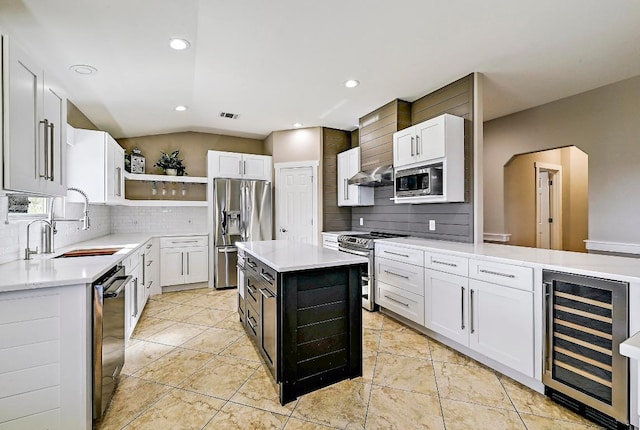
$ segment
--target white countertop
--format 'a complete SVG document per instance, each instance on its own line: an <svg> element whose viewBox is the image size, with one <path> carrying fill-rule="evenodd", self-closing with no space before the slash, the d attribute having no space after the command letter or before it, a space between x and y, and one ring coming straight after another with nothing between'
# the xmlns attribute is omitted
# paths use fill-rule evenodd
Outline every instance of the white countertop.
<svg viewBox="0 0 640 430"><path fill-rule="evenodd" d="M283 240L273 240L271 241L241 242L237 243L238 248L242 249L252 255L278 272L286 272L319 268L342 266L356 264L368 264L368 259L350 254L325 248L319 246Z"/></svg>
<svg viewBox="0 0 640 430"><path fill-rule="evenodd" d="M347 234L365 234L368 232L362 231L355 231L349 230L351 231L327 231L321 233L324 235L328 235L337 236Z"/></svg>
<svg viewBox="0 0 640 430"><path fill-rule="evenodd" d="M32 256L32 260L19 260L0 265L0 292L15 291L65 285L90 284L150 239L154 237L207 235L207 233L200 234L192 233L179 234L153 233L137 233L133 234L121 234L104 236L64 247L51 254L41 254ZM123 249L112 255L106 256L62 258L52 258L70 250L96 248L111 248L113 247L122 247Z"/></svg>
<svg viewBox="0 0 640 430"><path fill-rule="evenodd" d="M640 360L640 332L638 332L620 344L620 354L633 359Z"/></svg>
<svg viewBox="0 0 640 430"><path fill-rule="evenodd" d="M488 243L474 244L450 242L407 237L407 238L378 239L375 243L387 243L405 247L448 254L502 262L517 265L524 265L602 278L612 278L626 282L640 282L640 259L633 258L533 248Z"/></svg>

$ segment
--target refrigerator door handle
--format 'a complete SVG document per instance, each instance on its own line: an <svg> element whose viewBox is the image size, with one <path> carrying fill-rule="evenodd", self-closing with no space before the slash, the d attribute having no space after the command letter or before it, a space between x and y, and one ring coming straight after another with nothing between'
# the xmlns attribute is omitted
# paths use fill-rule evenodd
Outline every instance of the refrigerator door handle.
<svg viewBox="0 0 640 430"><path fill-rule="evenodd" d="M222 209L221 213L222 221L221 219L221 224L222 234L225 235L227 234L227 214L226 210Z"/></svg>

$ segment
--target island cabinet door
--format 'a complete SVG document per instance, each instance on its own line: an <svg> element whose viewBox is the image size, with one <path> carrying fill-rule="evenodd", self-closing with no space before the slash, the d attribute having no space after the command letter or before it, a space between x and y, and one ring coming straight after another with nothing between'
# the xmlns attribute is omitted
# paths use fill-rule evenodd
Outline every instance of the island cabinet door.
<svg viewBox="0 0 640 430"><path fill-rule="evenodd" d="M279 310L281 317L279 335L281 336L279 361L281 386L280 399L282 404L293 400L298 396L315 390L341 380L362 375L362 314L360 284L361 266L326 268L279 274L281 280L278 291L280 299Z"/></svg>

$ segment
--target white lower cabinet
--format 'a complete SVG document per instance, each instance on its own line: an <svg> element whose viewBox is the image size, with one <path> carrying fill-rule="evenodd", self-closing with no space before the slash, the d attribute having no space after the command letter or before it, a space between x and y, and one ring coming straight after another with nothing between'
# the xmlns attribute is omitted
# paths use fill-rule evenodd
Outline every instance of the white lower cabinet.
<svg viewBox="0 0 640 430"><path fill-rule="evenodd" d="M534 329L533 292L520 290L471 279L469 283L470 305L470 331L469 346L480 353L497 361L530 377L534 377Z"/></svg>
<svg viewBox="0 0 640 430"><path fill-rule="evenodd" d="M425 269L425 327L502 364L531 377L534 377L534 315L533 292L485 282L449 273L429 269Z"/></svg>
<svg viewBox="0 0 640 430"><path fill-rule="evenodd" d="M420 325L424 325L424 281L422 264L411 264L403 261L418 262L423 262L423 254L421 250L412 254L413 259L405 260L403 256L400 260L376 257L375 262L376 304L388 309ZM383 247L387 252L389 247ZM394 258L396 254L389 254Z"/></svg>
<svg viewBox="0 0 640 430"><path fill-rule="evenodd" d="M160 243L161 250L160 255L161 262L160 271L161 286L168 286L208 281L208 249L206 236L194 236L189 237L161 238Z"/></svg>
<svg viewBox="0 0 640 430"><path fill-rule="evenodd" d="M465 346L469 345L468 334L468 309L467 298L469 281L467 277L426 269L425 274L425 327L434 331Z"/></svg>
<svg viewBox="0 0 640 430"><path fill-rule="evenodd" d="M397 287L389 285L380 281L376 281L377 292L376 303L404 317L421 325L424 325L424 300L423 296L418 295Z"/></svg>

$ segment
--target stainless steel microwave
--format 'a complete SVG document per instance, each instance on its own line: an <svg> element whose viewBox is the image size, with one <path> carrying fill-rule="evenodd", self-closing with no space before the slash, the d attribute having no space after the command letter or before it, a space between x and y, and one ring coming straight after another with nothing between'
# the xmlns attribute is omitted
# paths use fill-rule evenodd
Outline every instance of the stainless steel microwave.
<svg viewBox="0 0 640 430"><path fill-rule="evenodd" d="M431 165L395 171L395 197L408 197L437 195L443 195L443 165L441 163Z"/></svg>

